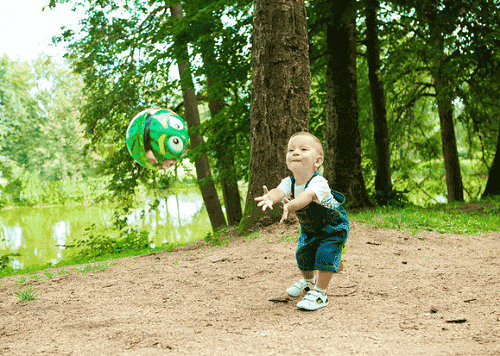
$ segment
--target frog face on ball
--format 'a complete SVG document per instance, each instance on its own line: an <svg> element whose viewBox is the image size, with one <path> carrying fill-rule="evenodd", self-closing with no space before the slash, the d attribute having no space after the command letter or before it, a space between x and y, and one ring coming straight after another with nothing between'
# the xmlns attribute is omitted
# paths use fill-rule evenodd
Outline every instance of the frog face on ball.
<svg viewBox="0 0 500 356"><path fill-rule="evenodd" d="M132 119L127 129L126 136L126 142L129 152L136 162L149 169L157 170L160 169L166 169L182 157L187 150L189 138L187 125L176 113L170 110L162 108L152 108L140 112Z"/></svg>
<svg viewBox="0 0 500 356"><path fill-rule="evenodd" d="M183 120L176 114L169 110L161 110L151 116L149 126L145 129L149 130L150 141L154 157L158 162L162 162L166 160L177 159L186 151L188 143L188 130Z"/></svg>

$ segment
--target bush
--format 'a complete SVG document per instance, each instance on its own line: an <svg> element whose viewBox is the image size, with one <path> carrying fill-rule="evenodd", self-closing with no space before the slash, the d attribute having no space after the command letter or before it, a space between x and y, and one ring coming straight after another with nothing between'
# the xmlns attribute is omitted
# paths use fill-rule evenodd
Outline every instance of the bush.
<svg viewBox="0 0 500 356"><path fill-rule="evenodd" d="M81 259L87 261L101 256L117 254L127 251L139 251L149 247L149 240L148 231L144 230L140 231L135 228L125 228L120 232L118 237L114 237L102 232L100 232L94 223L90 227L85 229L84 237L75 245L67 247L78 249L77 255L77 259Z"/></svg>

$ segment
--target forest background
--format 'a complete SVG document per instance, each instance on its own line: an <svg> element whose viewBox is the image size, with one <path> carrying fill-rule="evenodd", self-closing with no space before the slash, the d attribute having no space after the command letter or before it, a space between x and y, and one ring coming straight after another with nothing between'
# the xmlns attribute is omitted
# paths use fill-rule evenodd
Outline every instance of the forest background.
<svg viewBox="0 0 500 356"><path fill-rule="evenodd" d="M190 160L195 163L200 190L212 199L207 205L214 228L237 224L252 212L242 209L244 187L251 177L252 73L252 33L255 29L255 6L276 6L271 1L190 1L180 4L167 1L82 1L51 0L49 8L66 1L86 10L79 28L65 29L53 41L66 43L68 67L57 65L47 56L30 63L13 61L6 56L0 57L0 206L87 203L109 200L125 211L139 202L137 193L147 188L153 196L160 198L163 190L175 184L177 169L161 173L144 170L131 159L125 145L125 131L129 121L140 110L154 106L168 107L187 119L190 129L191 141ZM359 147L354 161L343 163L346 170L356 170L356 159L363 182L359 191L366 191L366 199L348 195L348 208L360 209L381 205L417 204L422 206L455 201L471 201L500 194L500 101L500 13L498 1L381 1L346 2L347 8L337 7L333 1L282 1L285 10L303 6L307 12L307 55L310 72L309 107L305 121L306 128L326 142L326 155L333 155L329 137L333 124L330 109L343 111L329 101L329 71L332 67L332 56L337 55L337 63L355 63L349 74L355 78L355 106L356 116ZM345 27L350 31L346 36L353 51L338 54L331 52L342 42ZM331 181L333 187L349 187L350 180L341 178ZM338 78L333 87L350 86L349 78ZM261 149L284 151L270 140ZM304 50L293 47L282 49L291 53Z"/></svg>

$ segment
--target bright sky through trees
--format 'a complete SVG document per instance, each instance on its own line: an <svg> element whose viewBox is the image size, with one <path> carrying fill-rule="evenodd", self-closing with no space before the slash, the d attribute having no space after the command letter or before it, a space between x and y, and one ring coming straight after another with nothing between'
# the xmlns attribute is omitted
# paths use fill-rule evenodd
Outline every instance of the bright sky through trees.
<svg viewBox="0 0 500 356"><path fill-rule="evenodd" d="M11 60L30 61L35 59L42 53L53 56L56 61L62 63L62 57L64 53L64 48L62 44L56 46L52 44L52 37L60 35L62 26L66 26L73 27L78 21L79 15L71 10L72 4L60 4L53 10L47 8L43 10L50 0L17 0L13 1L5 0L1 0L0 23L0 56L7 55Z"/></svg>

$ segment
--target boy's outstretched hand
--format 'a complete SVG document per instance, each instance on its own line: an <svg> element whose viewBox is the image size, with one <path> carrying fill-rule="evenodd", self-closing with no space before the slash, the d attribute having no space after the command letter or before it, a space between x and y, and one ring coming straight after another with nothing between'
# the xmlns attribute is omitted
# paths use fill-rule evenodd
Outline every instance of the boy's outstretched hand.
<svg viewBox="0 0 500 356"><path fill-rule="evenodd" d="M265 211L267 207L268 208L273 209L273 202L270 198L268 194L269 193L267 187L265 186L263 186L264 195L259 197L254 198L254 200L260 202L256 205L259 207L263 206L262 207L262 210Z"/></svg>

